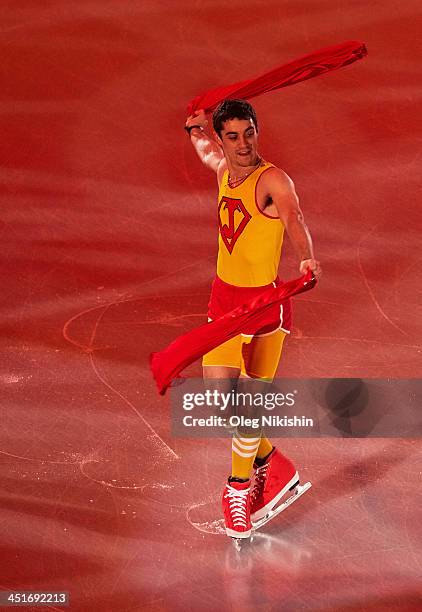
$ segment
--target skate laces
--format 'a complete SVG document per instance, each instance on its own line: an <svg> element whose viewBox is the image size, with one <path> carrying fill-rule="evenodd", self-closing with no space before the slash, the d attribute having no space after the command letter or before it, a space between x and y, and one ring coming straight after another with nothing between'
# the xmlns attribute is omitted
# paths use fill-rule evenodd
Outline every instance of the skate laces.
<svg viewBox="0 0 422 612"><path fill-rule="evenodd" d="M227 491L223 497L229 499L229 507L234 526L247 527L247 502L250 489L238 490L228 484L226 485Z"/></svg>
<svg viewBox="0 0 422 612"><path fill-rule="evenodd" d="M267 474L267 470L270 464L267 463L260 467L256 471L254 485L251 494L252 500L258 498L262 493L265 483Z"/></svg>

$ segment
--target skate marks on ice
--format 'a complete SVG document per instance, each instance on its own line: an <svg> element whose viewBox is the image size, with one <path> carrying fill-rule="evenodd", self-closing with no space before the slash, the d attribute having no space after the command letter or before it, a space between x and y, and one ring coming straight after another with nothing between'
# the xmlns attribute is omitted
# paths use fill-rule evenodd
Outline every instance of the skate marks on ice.
<svg viewBox="0 0 422 612"><path fill-rule="evenodd" d="M139 447L139 440L122 431L121 435L116 435L99 447L79 460L79 470L83 477L105 488L140 492L142 495L140 501L154 501L159 502L158 493L164 492L164 497L168 497L169 491L175 489L174 481L172 477L172 462L169 456L163 460L160 456L155 457L151 456L147 464ZM156 477L159 469L159 479Z"/></svg>
<svg viewBox="0 0 422 612"><path fill-rule="evenodd" d="M57 476L59 468L66 469L65 478L71 478L77 470L87 479L106 488L114 489L135 490L147 493L145 501L153 501L160 503L160 499L151 499L150 491L168 492L170 489L174 489L176 485L159 482L151 482L137 481L136 477L128 473L124 474L120 471L119 475L115 473L116 464L109 457L103 458L99 452L103 449L93 450L85 455L79 452L58 451L57 458L49 452L46 458L25 456L8 452L0 449L0 454L11 458L20 460L22 464L16 464L13 469L18 472L21 478L32 477L42 482L53 475Z"/></svg>
<svg viewBox="0 0 422 612"><path fill-rule="evenodd" d="M50 459L52 453L49 453L45 456L49 458L27 456L25 455L20 455L13 453L0 449L0 454L9 457L32 463L40 464L41 466L46 465L79 465L84 458L80 453L63 451L59 451L58 455L62 455L62 458L57 457L57 459Z"/></svg>
<svg viewBox="0 0 422 612"><path fill-rule="evenodd" d="M157 451L164 455L168 455L172 460L176 460L180 459L176 452L163 440L135 405L126 396L113 386L104 374L99 369L95 361L95 352L105 348L104 346L96 345L96 339L99 327L106 314L110 309L123 303L135 301L134 297L126 297L123 295L117 299L106 304L89 308L78 313L69 319L65 324L62 331L63 336L65 340L77 347L88 356L90 366L98 380L110 391L121 400L137 415L149 432L148 438L154 443ZM91 330L86 330L90 336L87 340L81 341L71 335L70 327L77 321L92 313L96 313L98 310L99 312L92 324ZM137 301L142 298L136 298Z"/></svg>
<svg viewBox="0 0 422 612"><path fill-rule="evenodd" d="M361 238L358 244L356 253L358 268L363 280L364 285L367 291L369 296L378 312L385 321L400 333L405 336L409 336L409 334L396 323L387 314L381 305L375 294L374 290L371 286L369 279L364 269L362 253L364 242L378 230L378 226L375 225Z"/></svg>
<svg viewBox="0 0 422 612"><path fill-rule="evenodd" d="M124 478L112 478L106 475L106 471L105 466L110 463L110 459L100 459L95 452L85 458L80 462L79 467L81 473L84 477L93 482L107 488L133 490L141 490L146 485L129 481L134 479ZM90 469L93 472L93 468L97 470L98 475L89 473Z"/></svg>
<svg viewBox="0 0 422 612"><path fill-rule="evenodd" d="M192 527L203 533L218 535L226 535L223 517L220 519L206 520L207 517L217 515L219 508L220 496L218 493L214 493L204 500L190 505L186 512L186 518Z"/></svg>
<svg viewBox="0 0 422 612"><path fill-rule="evenodd" d="M143 453L136 454L136 440L122 436L112 441L112 445L104 446L85 458L79 465L80 472L87 479L111 491L116 490L137 493L136 499L139 503L148 505L152 504L185 512L191 505L197 495L192 489L189 482L183 480L185 473L180 462L175 465L168 457L164 462L160 456L156 457L150 456L147 462ZM125 447L125 452L120 451Z"/></svg>

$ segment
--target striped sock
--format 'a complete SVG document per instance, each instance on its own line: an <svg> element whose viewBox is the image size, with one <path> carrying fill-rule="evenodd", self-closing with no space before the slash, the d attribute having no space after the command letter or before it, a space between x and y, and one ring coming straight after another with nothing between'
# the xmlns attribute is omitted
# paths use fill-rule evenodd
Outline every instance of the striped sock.
<svg viewBox="0 0 422 612"><path fill-rule="evenodd" d="M249 437L236 433L232 439L232 477L238 478L246 480L250 478L256 454L260 444L260 437Z"/></svg>

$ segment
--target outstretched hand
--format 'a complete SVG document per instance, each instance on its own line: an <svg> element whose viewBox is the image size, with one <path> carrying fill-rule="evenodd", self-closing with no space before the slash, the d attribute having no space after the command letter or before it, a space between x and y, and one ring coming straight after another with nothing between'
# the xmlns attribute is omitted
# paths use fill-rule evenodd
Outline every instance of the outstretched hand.
<svg viewBox="0 0 422 612"><path fill-rule="evenodd" d="M305 259L300 262L299 270L302 275L306 274L307 270L311 270L318 281L322 274L321 265L320 267L320 262L312 258L309 259Z"/></svg>

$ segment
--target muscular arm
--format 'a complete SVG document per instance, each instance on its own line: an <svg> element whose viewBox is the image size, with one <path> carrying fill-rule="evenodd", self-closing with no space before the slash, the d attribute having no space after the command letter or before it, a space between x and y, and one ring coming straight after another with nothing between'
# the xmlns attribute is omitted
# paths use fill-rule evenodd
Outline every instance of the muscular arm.
<svg viewBox="0 0 422 612"><path fill-rule="evenodd" d="M274 168L266 173L265 177L266 181L265 187L269 197L271 198L277 209L280 219L285 227L290 240L300 260L300 272L303 273L309 268L319 277L321 272L319 262L315 260L311 235L304 220L303 214L299 205L299 201L294 186L293 181L280 169Z"/></svg>
<svg viewBox="0 0 422 612"><path fill-rule="evenodd" d="M204 111L196 111L196 114L189 117L186 122L187 127L194 125L199 127L194 127L190 132L190 136L192 144L198 156L204 165L219 174L224 163L224 155L222 150L218 143L205 132L205 128L208 122L206 119Z"/></svg>

